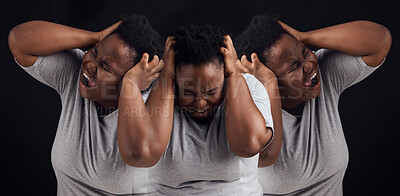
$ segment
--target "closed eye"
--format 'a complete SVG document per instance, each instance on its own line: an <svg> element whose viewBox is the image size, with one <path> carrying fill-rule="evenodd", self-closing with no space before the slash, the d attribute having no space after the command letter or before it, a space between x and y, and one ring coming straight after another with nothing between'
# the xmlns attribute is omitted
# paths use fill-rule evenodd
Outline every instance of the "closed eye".
<svg viewBox="0 0 400 196"><path fill-rule="evenodd" d="M195 93L189 90L184 89L183 92L184 90L184 95L188 95L193 96L194 94Z"/></svg>
<svg viewBox="0 0 400 196"><path fill-rule="evenodd" d="M96 60L99 65L99 67L107 72L111 73L111 72L108 68L109 66L107 62L104 62L98 58L97 54L98 52L97 53L97 48L95 47L94 46L92 51L91 49L91 54L95 60Z"/></svg>
<svg viewBox="0 0 400 196"><path fill-rule="evenodd" d="M294 71L298 68L300 64L299 61L293 61L295 62L291 63L289 73L293 72Z"/></svg>

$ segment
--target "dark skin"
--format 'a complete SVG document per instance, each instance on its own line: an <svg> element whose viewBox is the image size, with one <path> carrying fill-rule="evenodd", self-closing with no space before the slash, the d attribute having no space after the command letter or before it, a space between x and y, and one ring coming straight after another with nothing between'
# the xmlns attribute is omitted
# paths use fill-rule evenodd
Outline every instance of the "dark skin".
<svg viewBox="0 0 400 196"><path fill-rule="evenodd" d="M367 21L355 21L316 30L305 32L300 32L281 22L282 27L291 35L283 34L279 40L270 48L270 52L263 55L270 61L267 65L276 75L278 79L282 103L282 107L290 113L295 114L301 113L304 102L317 97L321 91L318 64L316 57L305 45L309 45L318 48L332 49L345 54L355 56L361 56L365 63L371 67L375 67L380 64L389 52L391 45L391 34L387 28L379 24ZM314 73L316 73L317 80L316 85L309 86L309 79Z"/></svg>
<svg viewBox="0 0 400 196"><path fill-rule="evenodd" d="M112 34L97 44L84 55L81 70L81 78L79 87L79 91L82 96L96 102L103 107L108 108L117 108L119 96L119 84L124 74L133 64L132 60L135 54L130 49L119 37L117 34ZM91 82L92 80L91 86L86 85L83 79L87 76Z"/></svg>
<svg viewBox="0 0 400 196"><path fill-rule="evenodd" d="M119 91L119 84L125 72L133 66L132 60L137 54L125 43L121 40L117 34L108 35L116 29L121 22L118 22L99 32L93 32L58 24L44 21L30 21L14 27L10 32L9 37L9 46L11 51L18 62L25 67L29 67L33 65L39 56L49 56L66 50L78 48L92 47L84 56L82 62L80 83L79 90L82 96L96 102L99 105L105 109L108 113L114 110L118 107ZM146 75L142 78L143 82L149 84L149 80L153 79L158 76L158 72L153 75ZM147 89L143 85L142 90ZM88 80L83 77L87 76Z"/></svg>
<svg viewBox="0 0 400 196"><path fill-rule="evenodd" d="M224 76L223 65L218 61L212 63L194 66L195 65L186 65L178 67L176 71L177 82L179 102L179 106L188 113L188 115L197 120L209 121L213 113L219 106L223 100Z"/></svg>
<svg viewBox="0 0 400 196"><path fill-rule="evenodd" d="M318 63L315 54L308 49L305 45L309 45L319 48L325 48L335 50L350 55L361 56L367 65L373 67L378 66L383 60L389 51L391 44L391 35L387 28L381 25L367 21L356 21L307 32L300 32L281 22L282 27L291 34L283 34L279 40L267 51L263 55L261 58L267 58L269 63L266 66L260 62L255 52L251 56L251 63L247 60L246 56L242 56L241 60L246 69L245 72L252 74L264 85L270 97L271 105L271 111L273 116L275 132L275 138L267 148L260 153L260 158L259 167L267 166L272 164L271 159L261 160L262 156L279 158L279 154L274 154L275 149L281 149L282 139L282 118L275 118L282 115L281 107L277 107L282 103L282 108L290 113L294 115L301 115L303 108L305 102L318 96L321 90ZM314 82L310 82L310 78L315 75Z"/></svg>
<svg viewBox="0 0 400 196"><path fill-rule="evenodd" d="M118 119L118 141L122 159L129 165L137 167L149 167L154 165L159 161L167 146L171 135L173 115L174 94L173 89L174 81L177 81L178 91L180 97L179 102L180 107L187 111L192 118L199 120L208 119L211 115L211 111L218 107L225 97L225 110L227 114L225 119L227 138L234 154L244 157L250 157L258 154L272 137L272 130L266 127L264 118L253 102L245 80L242 75L244 68L238 59L231 38L226 35L225 40L226 48L222 47L220 51L224 57L224 69L215 67L222 67L218 62L213 61L200 66L186 65L179 66L175 71L173 46L175 42L173 38L169 37L166 42L163 58L165 65L146 103L136 94L140 93L138 79L141 74L139 70L129 70L123 80ZM148 62L143 59L143 65L147 64L148 70L157 70L157 62ZM157 108L161 113L153 113ZM222 89L226 85L224 94ZM134 108L136 112L129 112Z"/></svg>
<svg viewBox="0 0 400 196"><path fill-rule="evenodd" d="M283 107L290 110L294 109L302 103L319 95L321 88L319 78L319 71L317 58L314 53L303 44L288 34L283 34L281 38L274 45L271 49L269 55L270 57L269 66L274 72L279 79L280 93ZM310 86L310 81L313 76L316 77L316 84Z"/></svg>
<svg viewBox="0 0 400 196"><path fill-rule="evenodd" d="M244 54L241 59L241 62L245 69L242 71L245 73L250 73L256 77L263 85L266 90L267 90L271 107L271 112L274 124L274 138L268 146L260 152L258 167L263 167L270 166L278 160L282 143L282 131L283 127L282 122L282 109L280 96L277 79L274 73L262 63L260 61L255 52L251 56L251 61L248 61L247 57Z"/></svg>

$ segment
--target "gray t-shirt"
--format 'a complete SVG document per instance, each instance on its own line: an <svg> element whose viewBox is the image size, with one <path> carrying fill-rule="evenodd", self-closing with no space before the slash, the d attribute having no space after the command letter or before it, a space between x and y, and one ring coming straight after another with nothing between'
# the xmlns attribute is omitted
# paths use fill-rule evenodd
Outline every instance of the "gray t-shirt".
<svg viewBox="0 0 400 196"><path fill-rule="evenodd" d="M175 104L172 134L166 151L156 166L157 170L154 177L157 184L157 190L160 195L224 195L222 196L231 195L245 196L254 195L262 195L262 190L258 180L257 168L258 164L258 154L250 158L246 158L240 157L233 153L226 138L225 123L225 102L223 102L216 111L215 115L210 124L198 124ZM272 128L273 124L270 108L269 98L267 92L261 83L253 76L245 73L244 76L255 104L265 119L266 126Z"/></svg>
<svg viewBox="0 0 400 196"><path fill-rule="evenodd" d="M152 191L148 175L150 169L136 168L126 165L121 159L117 143L117 121L118 111L115 111L110 114L103 116L98 115L96 104L92 101L82 97L79 92L80 68L84 52L78 49L62 52L51 56L39 57L32 67L22 68L39 81L49 86L57 91L61 98L62 110L51 154L52 163L57 179L57 189L58 195L131 195L148 193ZM144 95L144 100L148 97Z"/></svg>
<svg viewBox="0 0 400 196"><path fill-rule="evenodd" d="M320 70L321 92L319 96L306 102L301 116L294 116L283 110L282 109L283 131L283 141L280 156L277 162L273 165L269 167L259 169L259 178L263 189L264 195L316 195L333 196L342 195L342 183L349 158L348 151L340 119L338 107L339 97L342 92L347 88L359 82L373 72L377 68L372 68L365 64L361 57L356 57L350 56L330 50L322 49L316 53L318 60Z"/></svg>

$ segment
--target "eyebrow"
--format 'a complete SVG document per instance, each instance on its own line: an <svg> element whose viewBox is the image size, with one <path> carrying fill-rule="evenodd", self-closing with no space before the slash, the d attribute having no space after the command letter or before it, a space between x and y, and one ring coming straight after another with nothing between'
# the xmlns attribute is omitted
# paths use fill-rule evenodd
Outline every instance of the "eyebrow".
<svg viewBox="0 0 400 196"><path fill-rule="evenodd" d="M307 49L306 45L303 45L302 49L302 53L304 56L307 51Z"/></svg>
<svg viewBox="0 0 400 196"><path fill-rule="evenodd" d="M216 87L214 88L209 90L205 93L209 93L214 91L218 89L218 87ZM183 89L184 92L194 93L194 91L192 90L187 89Z"/></svg>
<svg viewBox="0 0 400 196"><path fill-rule="evenodd" d="M93 46L93 52L97 57L98 52L97 45Z"/></svg>
<svg viewBox="0 0 400 196"><path fill-rule="evenodd" d="M218 89L218 87L215 87L215 88L208 90L207 93L213 92L214 91Z"/></svg>
<svg viewBox="0 0 400 196"><path fill-rule="evenodd" d="M97 43L94 47L93 45L93 53L94 55L96 60L100 63L108 69L106 70L110 70L111 66L109 65L108 61L104 60L104 61L98 58L98 52Z"/></svg>
<svg viewBox="0 0 400 196"><path fill-rule="evenodd" d="M182 89L184 90L184 92L194 93L194 91L186 89Z"/></svg>

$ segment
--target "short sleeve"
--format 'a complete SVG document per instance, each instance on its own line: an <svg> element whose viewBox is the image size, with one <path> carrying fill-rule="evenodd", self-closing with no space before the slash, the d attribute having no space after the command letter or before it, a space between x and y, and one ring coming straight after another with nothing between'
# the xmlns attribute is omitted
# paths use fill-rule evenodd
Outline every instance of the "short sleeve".
<svg viewBox="0 0 400 196"><path fill-rule="evenodd" d="M316 57L317 55L321 75L322 75L321 79L329 85L333 87L337 94L341 94L344 90L361 81L367 77L381 65L375 67L371 67L366 64L363 60L361 56L352 56L341 53L336 51L326 49L322 49L316 52Z"/></svg>
<svg viewBox="0 0 400 196"><path fill-rule="evenodd" d="M15 60L17 64L29 74L36 79L42 83L47 85L54 89L55 89L61 96L68 85L71 85L71 80L77 81L77 77L79 77L79 72L84 52L78 49L64 51L50 56L39 56L35 63L29 67L23 67Z"/></svg>
<svg viewBox="0 0 400 196"><path fill-rule="evenodd" d="M271 108L269 96L266 89L260 81L256 79L253 75L249 74L243 74L244 77L246 81L253 100L258 109L261 113L265 119L266 127L271 128L273 134L270 140L264 148L268 146L271 142L272 141L274 136L273 121L271 112Z"/></svg>

